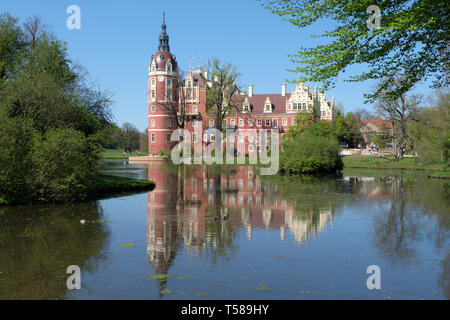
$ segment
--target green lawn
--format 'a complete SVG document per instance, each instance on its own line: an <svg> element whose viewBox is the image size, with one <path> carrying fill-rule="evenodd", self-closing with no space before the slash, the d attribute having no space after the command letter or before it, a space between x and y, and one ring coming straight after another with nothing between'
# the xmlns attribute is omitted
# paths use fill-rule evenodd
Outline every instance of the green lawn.
<svg viewBox="0 0 450 320"><path fill-rule="evenodd" d="M139 152L135 152L127 153L126 155L122 154L125 152L121 149L104 149L100 156L101 159L128 159L129 157L142 156L147 156L149 152L141 152L141 154L137 153Z"/></svg>
<svg viewBox="0 0 450 320"><path fill-rule="evenodd" d="M367 156L354 156L352 157L344 157L343 160L345 168L362 168L385 169L393 169L416 170L420 170L443 171L448 170L447 164L443 162L437 163L420 163L414 158L404 158L400 160L396 161L392 161L384 158L378 158Z"/></svg>

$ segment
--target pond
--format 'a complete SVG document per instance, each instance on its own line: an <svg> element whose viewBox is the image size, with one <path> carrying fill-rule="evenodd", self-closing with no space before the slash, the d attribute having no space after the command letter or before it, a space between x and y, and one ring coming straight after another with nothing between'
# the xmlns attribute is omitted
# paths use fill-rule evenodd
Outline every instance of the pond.
<svg viewBox="0 0 450 320"><path fill-rule="evenodd" d="M426 172L345 170L341 176L284 178L259 176L257 168L249 166L173 166L158 162L147 164L131 164L126 161L103 162L102 171L111 175L154 180L157 188L151 192L132 195L119 195L106 199L70 205L0 207L0 299L450 299L450 252L449 248L450 212L449 182L429 179ZM67 270L72 264L81 268L81 290L67 290ZM367 280L371 275L366 269L374 264L380 268L380 289L368 290Z"/></svg>

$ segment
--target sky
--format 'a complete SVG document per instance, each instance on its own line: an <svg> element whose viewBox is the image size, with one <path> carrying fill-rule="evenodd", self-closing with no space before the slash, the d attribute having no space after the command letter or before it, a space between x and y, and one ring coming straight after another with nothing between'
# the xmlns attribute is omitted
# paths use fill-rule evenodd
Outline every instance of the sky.
<svg viewBox="0 0 450 320"><path fill-rule="evenodd" d="M180 68L186 71L192 63L196 69L199 63L205 67L214 58L233 64L241 75L239 83L246 92L249 84L254 84L254 94L281 93L281 83L297 79L297 75L286 70L296 68L287 55L296 53L301 46L312 47L318 42L309 36L319 34L331 27L329 23L320 23L301 30L266 10L257 0L174 0L170 1L142 0L115 1L95 0L13 0L3 0L0 6L0 13L7 12L24 22L27 17L38 15L48 27L58 38L67 42L69 55L72 61L79 63L89 71L91 79L113 94L115 121L120 125L128 121L143 131L148 125L148 67L151 57L157 50L162 21L162 13L165 12L171 51L176 57ZM369 93L374 86L374 82L352 83L346 82L339 78L337 85L326 92L330 99L334 96L336 102L342 102L345 113L362 107L373 111L373 105L364 104L363 93ZM67 29L66 22L71 14L66 12L70 5L77 5L81 11L81 30ZM432 91L427 83L417 85L416 91L429 95ZM292 92L296 85L287 83L287 91ZM361 66L350 69L350 73L365 68ZM312 89L316 83L308 83Z"/></svg>

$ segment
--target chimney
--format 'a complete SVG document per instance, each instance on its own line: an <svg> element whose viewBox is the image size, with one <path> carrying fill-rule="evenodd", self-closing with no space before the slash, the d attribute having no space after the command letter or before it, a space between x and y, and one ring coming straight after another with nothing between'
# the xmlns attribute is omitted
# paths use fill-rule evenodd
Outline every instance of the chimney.
<svg viewBox="0 0 450 320"><path fill-rule="evenodd" d="M332 98L331 105L334 106L334 96L332 96Z"/></svg>
<svg viewBox="0 0 450 320"><path fill-rule="evenodd" d="M251 97L253 96L253 85L249 85L248 90L248 96Z"/></svg>
<svg viewBox="0 0 450 320"><path fill-rule="evenodd" d="M284 82L282 85L281 96L286 96L286 85Z"/></svg>

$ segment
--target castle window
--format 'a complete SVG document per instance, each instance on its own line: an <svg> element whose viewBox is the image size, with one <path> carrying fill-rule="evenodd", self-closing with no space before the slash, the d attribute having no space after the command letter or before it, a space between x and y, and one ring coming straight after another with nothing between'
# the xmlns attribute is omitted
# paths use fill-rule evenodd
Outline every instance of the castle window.
<svg viewBox="0 0 450 320"><path fill-rule="evenodd" d="M273 120L272 124L274 128L278 127L278 119L273 119Z"/></svg>
<svg viewBox="0 0 450 320"><path fill-rule="evenodd" d="M151 127L155 127L155 121L153 118L151 121Z"/></svg>
<svg viewBox="0 0 450 320"><path fill-rule="evenodd" d="M151 97L152 101L155 101L156 97L156 91L152 90L151 93Z"/></svg>
<svg viewBox="0 0 450 320"><path fill-rule="evenodd" d="M166 111L169 112L171 112L171 108L168 104L166 107Z"/></svg>
<svg viewBox="0 0 450 320"><path fill-rule="evenodd" d="M251 145L248 146L248 151L251 152L253 151L253 146ZM250 180L249 183L251 182Z"/></svg>
<svg viewBox="0 0 450 320"><path fill-rule="evenodd" d="M306 103L303 103L303 109L306 110Z"/></svg>
<svg viewBox="0 0 450 320"><path fill-rule="evenodd" d="M257 119L257 125L260 126L262 125L262 119Z"/></svg>
<svg viewBox="0 0 450 320"><path fill-rule="evenodd" d="M249 106L248 105L244 105L244 112L248 112L249 110Z"/></svg>
<svg viewBox="0 0 450 320"><path fill-rule="evenodd" d="M151 83L152 88L154 88L156 85L156 81L157 80L153 79L152 78Z"/></svg>
<svg viewBox="0 0 450 320"><path fill-rule="evenodd" d="M213 127L214 125L214 121L215 120L211 119L209 121L209 127Z"/></svg>
<svg viewBox="0 0 450 320"><path fill-rule="evenodd" d="M155 142L156 141L155 134L156 133L151 133L151 142Z"/></svg>
<svg viewBox="0 0 450 320"><path fill-rule="evenodd" d="M230 121L230 125L233 126L235 126L235 119L231 119Z"/></svg>
<svg viewBox="0 0 450 320"><path fill-rule="evenodd" d="M198 107L197 106L193 106L193 112L196 113L198 112Z"/></svg>
<svg viewBox="0 0 450 320"><path fill-rule="evenodd" d="M193 136L193 142L197 142L197 133L193 133L192 138Z"/></svg>
<svg viewBox="0 0 450 320"><path fill-rule="evenodd" d="M249 127L253 127L254 125L254 120L253 119L249 119L248 122Z"/></svg>
<svg viewBox="0 0 450 320"><path fill-rule="evenodd" d="M265 107L265 111L270 112L271 110L271 105L270 104L266 104Z"/></svg>
<svg viewBox="0 0 450 320"><path fill-rule="evenodd" d="M287 119L285 118L282 119L282 124L283 126L287 126Z"/></svg>
<svg viewBox="0 0 450 320"><path fill-rule="evenodd" d="M170 119L168 119L167 122L167 126L169 129L172 125L172 123Z"/></svg>
<svg viewBox="0 0 450 320"><path fill-rule="evenodd" d="M171 91L167 91L166 96L168 101L171 101L172 97L172 92Z"/></svg>
<svg viewBox="0 0 450 320"><path fill-rule="evenodd" d="M171 79L167 79L167 87L170 88L172 87L172 80Z"/></svg>
<svg viewBox="0 0 450 320"><path fill-rule="evenodd" d="M154 112L155 112L156 107L154 105L151 107L151 111Z"/></svg>
<svg viewBox="0 0 450 320"><path fill-rule="evenodd" d="M293 103L293 109L296 110L297 110L298 106L297 103Z"/></svg>
<svg viewBox="0 0 450 320"><path fill-rule="evenodd" d="M244 126L244 120L243 119L239 119L239 126Z"/></svg>
<svg viewBox="0 0 450 320"><path fill-rule="evenodd" d="M248 137L248 139L249 143L253 143L253 136L251 133Z"/></svg>
<svg viewBox="0 0 450 320"><path fill-rule="evenodd" d="M168 133L167 132L166 137L167 142L170 142L171 140L171 135L172 134Z"/></svg>
<svg viewBox="0 0 450 320"><path fill-rule="evenodd" d="M265 126L270 126L270 119L266 118L268 119L265 119Z"/></svg>

